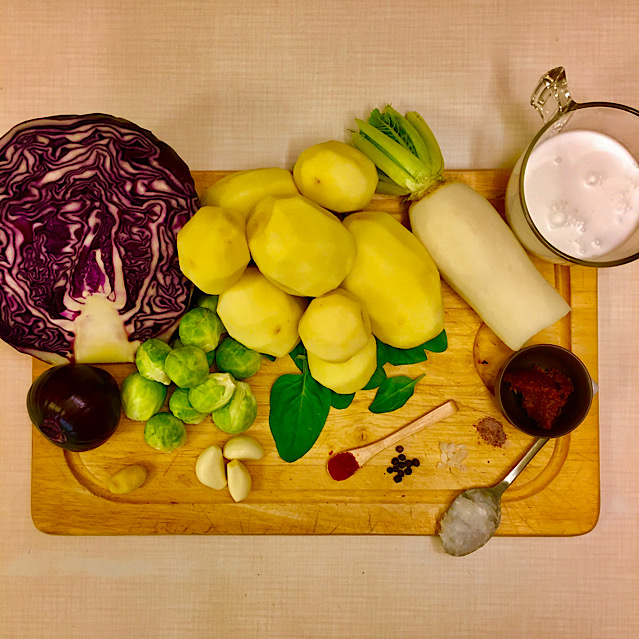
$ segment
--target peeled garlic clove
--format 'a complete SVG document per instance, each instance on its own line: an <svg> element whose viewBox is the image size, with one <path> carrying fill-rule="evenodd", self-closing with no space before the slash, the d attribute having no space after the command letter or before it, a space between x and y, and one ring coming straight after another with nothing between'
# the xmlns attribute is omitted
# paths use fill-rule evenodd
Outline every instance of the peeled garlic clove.
<svg viewBox="0 0 639 639"><path fill-rule="evenodd" d="M204 485L217 490L224 488L227 484L224 459L222 453L222 449L216 445L212 445L204 450L198 457L195 470L198 480Z"/></svg>
<svg viewBox="0 0 639 639"><path fill-rule="evenodd" d="M252 483L251 475L246 467L241 461L234 459L229 462L227 466L228 482L229 491L231 496L235 502L239 502L247 497L251 489Z"/></svg>
<svg viewBox="0 0 639 639"><path fill-rule="evenodd" d="M223 452L224 458L231 460L236 459L243 460L241 459L260 460L264 455L264 450L260 442L248 435L239 435L229 439L224 446Z"/></svg>
<svg viewBox="0 0 639 639"><path fill-rule="evenodd" d="M147 479L148 473L145 467L138 464L134 464L123 468L119 470L111 477L107 483L107 487L113 494L127 494L137 489L143 485Z"/></svg>

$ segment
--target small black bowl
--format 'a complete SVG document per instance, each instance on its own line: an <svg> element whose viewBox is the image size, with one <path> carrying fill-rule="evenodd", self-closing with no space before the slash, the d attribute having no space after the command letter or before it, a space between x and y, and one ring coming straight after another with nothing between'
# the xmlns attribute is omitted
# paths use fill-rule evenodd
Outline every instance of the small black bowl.
<svg viewBox="0 0 639 639"><path fill-rule="evenodd" d="M498 373L495 382L495 398L502 413L511 424L524 433L537 437L560 437L574 430L587 417L592 401L594 391L592 378L582 361L570 351L562 347L548 344L527 346L516 352L508 358ZM520 399L503 379L505 373L532 369L535 364L544 370L557 369L572 381L574 388L552 428L546 429L539 426L530 418L521 406Z"/></svg>

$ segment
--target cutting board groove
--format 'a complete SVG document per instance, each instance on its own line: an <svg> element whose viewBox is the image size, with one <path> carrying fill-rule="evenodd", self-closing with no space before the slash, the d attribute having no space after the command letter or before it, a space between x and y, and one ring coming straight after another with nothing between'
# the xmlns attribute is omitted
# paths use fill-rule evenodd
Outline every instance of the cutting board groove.
<svg viewBox="0 0 639 639"><path fill-rule="evenodd" d="M444 353L430 355L427 362L399 368L386 365L388 374L425 375L408 404L393 413L374 415L367 410L375 391L360 392L348 410L331 410L326 426L310 453L290 465L279 458L267 424L269 387L282 372L298 372L288 357L266 363L250 383L258 399L258 419L249 432L263 443L266 453L262 461L246 463L253 477L253 489L246 501L235 504L226 490L216 491L200 485L194 474L195 459L206 446L224 443L228 437L216 429L209 420L188 428L188 444L172 454L162 454L144 444L143 425L123 418L115 435L103 447L84 453L68 453L47 442L34 427L32 443L32 517L37 528L51 534L84 535L221 534L436 534L438 519L455 496L466 487L496 484L532 444L532 439L512 429L499 414L492 394L492 382L500 365L510 352L466 304L444 283L448 348ZM502 522L497 535L581 535L595 528L599 511L599 446L598 397L587 418L575 432L546 446L504 495ZM531 343L557 343L571 349L584 361L592 376L597 379L597 277L593 269L552 265L535 259L535 265L571 305L573 312L532 339ZM334 482L324 468L330 453L372 442L449 399L455 399L460 409L456 415L403 441L408 456L420 458L420 468L398 485L386 471L394 452L382 452L346 481ZM503 215L503 198L509 174L506 170L447 171L447 177L463 180L484 195ZM143 463L150 473L145 486L128 495L112 495L105 487L110 474L130 463ZM508 438L508 448L495 448L481 442L474 425L487 414L501 420ZM468 453L463 470L437 468L441 442L465 446ZM387 211L408 225L406 205L398 198L376 195L368 208ZM228 171L193 171L199 193ZM104 366L120 381L133 369L132 364ZM34 380L47 366L33 359Z"/></svg>

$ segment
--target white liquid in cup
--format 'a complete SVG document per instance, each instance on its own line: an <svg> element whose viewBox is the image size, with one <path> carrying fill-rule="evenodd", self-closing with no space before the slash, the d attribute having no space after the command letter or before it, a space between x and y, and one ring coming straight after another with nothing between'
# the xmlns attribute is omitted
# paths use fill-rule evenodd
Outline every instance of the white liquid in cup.
<svg viewBox="0 0 639 639"><path fill-rule="evenodd" d="M552 245L567 255L584 260L601 257L622 244L633 234L639 222L639 164L624 146L609 136L591 130L572 130L555 135L542 143L530 154L523 183L525 201L532 220L543 237Z"/></svg>

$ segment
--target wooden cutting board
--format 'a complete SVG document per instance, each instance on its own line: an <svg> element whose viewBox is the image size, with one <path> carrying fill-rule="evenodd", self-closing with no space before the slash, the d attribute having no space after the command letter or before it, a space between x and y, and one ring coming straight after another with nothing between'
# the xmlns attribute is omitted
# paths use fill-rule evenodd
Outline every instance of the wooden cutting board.
<svg viewBox="0 0 639 639"><path fill-rule="evenodd" d="M443 285L449 346L445 353L431 354L427 362L398 368L386 365L388 374L424 375L407 405L392 413L376 415L367 410L375 391L360 391L351 406L344 410L332 409L321 435L309 453L295 463L286 463L278 457L268 424L270 386L281 373L298 371L289 358L265 363L250 383L259 401L258 419L249 432L263 444L266 453L262 461L246 462L253 479L253 490L244 502L234 503L226 489L218 491L202 486L194 476L196 456L210 444L222 445L228 437L207 421L188 428L188 444L170 454L159 453L144 443L143 425L123 418L115 435L103 446L85 453L68 453L46 441L34 427L32 459L32 517L37 528L46 533L73 535L230 534L435 534L438 520L461 489L496 484L523 455L534 440L510 427L499 414L492 393L492 381L501 363L511 352L452 290ZM598 397L582 425L570 435L548 443L504 495L502 521L497 535L579 535L594 529L599 511ZM597 380L597 277L594 269L558 266L536 260L535 265L572 306L572 313L532 339L531 343L556 343L571 349L584 361L593 378ZM382 452L346 481L334 482L324 470L329 454L376 440L451 398L459 404L458 414L401 442L409 458L418 458L422 464L399 485L386 470L395 450ZM465 181L489 198L501 213L508 174L505 170L447 171L447 175ZM145 485L127 496L110 495L104 483L118 468L135 463L145 464L150 474ZM481 441L475 426L485 415L501 420L507 435L508 447L497 448ZM466 448L467 455L462 468L437 467L441 457L440 446L451 442ZM387 210L407 223L406 208L398 198L377 195L369 208ZM199 192L227 172L193 172ZM134 369L132 365L104 366L120 381ZM34 380L47 366L34 359Z"/></svg>

